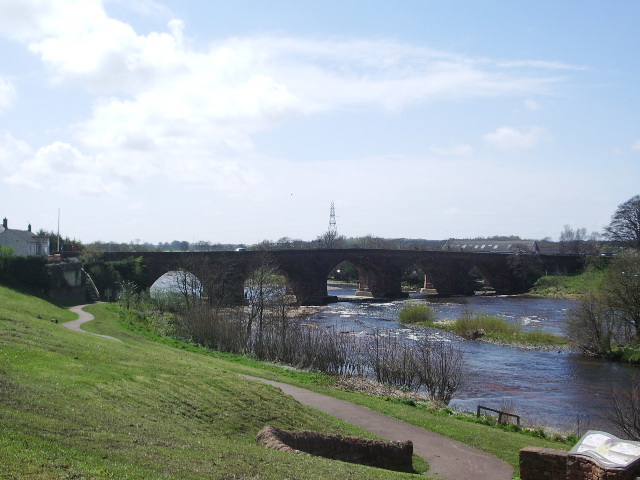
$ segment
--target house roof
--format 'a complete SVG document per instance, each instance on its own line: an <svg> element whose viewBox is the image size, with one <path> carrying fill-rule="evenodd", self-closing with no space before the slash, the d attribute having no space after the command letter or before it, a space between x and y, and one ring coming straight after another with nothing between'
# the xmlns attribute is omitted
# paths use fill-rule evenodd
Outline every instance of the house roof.
<svg viewBox="0 0 640 480"><path fill-rule="evenodd" d="M526 252L532 252L539 253L537 242L532 240L463 240L451 239L446 242L442 249L444 251L456 251L482 253L503 253Z"/></svg>
<svg viewBox="0 0 640 480"><path fill-rule="evenodd" d="M36 242L49 237L44 236L40 236L30 231L26 230L22 230L12 229L6 228L0 225L0 235L7 233L11 233L15 237L26 242Z"/></svg>

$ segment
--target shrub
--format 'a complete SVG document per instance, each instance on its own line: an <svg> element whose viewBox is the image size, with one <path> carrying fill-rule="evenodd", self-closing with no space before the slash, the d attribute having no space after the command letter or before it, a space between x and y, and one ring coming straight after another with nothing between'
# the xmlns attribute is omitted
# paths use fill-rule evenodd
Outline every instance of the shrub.
<svg viewBox="0 0 640 480"><path fill-rule="evenodd" d="M23 288L34 292L41 293L45 292L49 287L50 282L47 270L47 258L43 256L29 256L25 257L19 256L13 256L9 254L0 256L0 284L19 288Z"/></svg>
<svg viewBox="0 0 640 480"><path fill-rule="evenodd" d="M399 321L402 323L433 323L436 319L436 315L432 308L426 305L410 305L403 308L403 309L399 314Z"/></svg>

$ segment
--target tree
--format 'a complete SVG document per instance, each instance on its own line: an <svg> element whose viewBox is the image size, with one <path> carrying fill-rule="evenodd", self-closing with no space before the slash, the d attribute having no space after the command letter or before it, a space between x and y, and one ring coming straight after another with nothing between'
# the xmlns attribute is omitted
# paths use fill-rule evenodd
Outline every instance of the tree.
<svg viewBox="0 0 640 480"><path fill-rule="evenodd" d="M533 286L537 279L541 277L544 272L538 256L536 255L525 253L519 253L514 255L510 255L507 262L515 281L514 287L517 291L524 292L528 291Z"/></svg>
<svg viewBox="0 0 640 480"><path fill-rule="evenodd" d="M582 298L577 307L569 312L567 327L567 334L574 347L585 355L599 357L605 357L611 354L614 341L614 335L617 329L617 322L614 314L604 303L599 295L594 292L590 292Z"/></svg>
<svg viewBox="0 0 640 480"><path fill-rule="evenodd" d="M560 254L580 254L580 255L597 253L598 249L598 234L595 232L588 236L586 228L579 228L575 230L568 225L565 225L563 231L560 235L559 242Z"/></svg>
<svg viewBox="0 0 640 480"><path fill-rule="evenodd" d="M59 236L54 232L41 229L36 232L36 235L41 236L45 236L49 237L50 247L51 251L57 251L58 245L60 246L60 250L65 251L71 251L74 246L76 251L81 251L84 249L84 246L80 240L66 236Z"/></svg>
<svg viewBox="0 0 640 480"><path fill-rule="evenodd" d="M256 260L251 274L245 284L245 293L248 304L246 328L246 341L254 345L247 345L259 359L263 354L263 334L268 323L274 320L286 328L288 302L286 292L286 279L278 274L276 262L268 252L262 252ZM251 335L255 329L255 336Z"/></svg>
<svg viewBox="0 0 640 480"><path fill-rule="evenodd" d="M610 224L604 228L604 233L605 237L619 245L640 250L640 195L636 195L619 206L613 215Z"/></svg>
<svg viewBox="0 0 640 480"><path fill-rule="evenodd" d="M636 375L629 378L627 384L622 386L614 387L610 400L610 404L609 408L603 411L603 416L617 428L622 435L636 441L640 440L640 377Z"/></svg>
<svg viewBox="0 0 640 480"><path fill-rule="evenodd" d="M635 334L636 340L640 340L640 252L628 252L617 257L606 271L602 283L601 289L604 303L613 311L621 322L632 329Z"/></svg>
<svg viewBox="0 0 640 480"><path fill-rule="evenodd" d="M613 260L604 274L598 289L583 298L576 309L570 312L567 334L570 340L576 347L584 353L597 356L609 356L612 352L612 346L640 340L640 252L627 252Z"/></svg>
<svg viewBox="0 0 640 480"><path fill-rule="evenodd" d="M204 295L204 289L202 284L196 276L189 270L181 267L179 270L172 272L172 275L174 286L184 300L184 306L188 309L195 305Z"/></svg>
<svg viewBox="0 0 640 480"><path fill-rule="evenodd" d="M346 238L343 236L338 235L337 232L327 231L327 232L317 237L315 243L321 248L343 248Z"/></svg>

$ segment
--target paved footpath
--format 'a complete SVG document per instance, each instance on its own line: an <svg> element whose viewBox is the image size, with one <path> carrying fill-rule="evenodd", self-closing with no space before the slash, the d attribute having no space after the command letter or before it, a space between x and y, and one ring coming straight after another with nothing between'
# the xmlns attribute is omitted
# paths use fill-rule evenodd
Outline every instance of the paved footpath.
<svg viewBox="0 0 640 480"><path fill-rule="evenodd" d="M351 424L356 425L384 439L395 441L412 440L415 454L425 459L429 464L428 476L452 480L511 480L513 476L513 468L505 462L492 455L473 448L465 444L424 429L390 417L361 406L283 383L250 376L241 375L246 378L266 383L278 388L301 403L306 404Z"/></svg>
<svg viewBox="0 0 640 480"><path fill-rule="evenodd" d="M62 325L70 330L88 334L105 338L117 341L122 342L120 339L106 335L102 335L86 331L81 328L81 325L94 319L95 317L82 309L89 305L78 305L70 308L70 312L71 311L79 315L79 319L63 323Z"/></svg>

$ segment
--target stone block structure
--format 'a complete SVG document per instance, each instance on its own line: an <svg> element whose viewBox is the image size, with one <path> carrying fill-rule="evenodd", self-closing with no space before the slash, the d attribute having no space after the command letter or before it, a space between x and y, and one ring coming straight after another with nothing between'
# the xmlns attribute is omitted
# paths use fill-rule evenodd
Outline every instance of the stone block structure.
<svg viewBox="0 0 640 480"><path fill-rule="evenodd" d="M256 436L256 443L272 449L299 454L304 454L392 470L410 473L414 472L412 463L413 445L411 441L399 442L388 442L331 434L326 434L310 431L290 431L271 426L266 426Z"/></svg>
<svg viewBox="0 0 640 480"><path fill-rule="evenodd" d="M600 465L593 458L584 455L572 454L566 451L536 447L528 447L520 450L520 480L640 480L640 460L634 462L623 468L607 467Z"/></svg>

